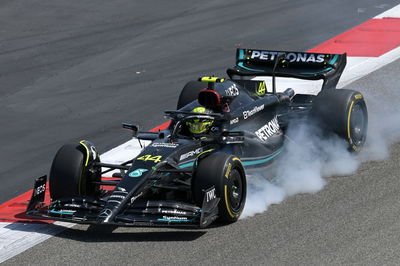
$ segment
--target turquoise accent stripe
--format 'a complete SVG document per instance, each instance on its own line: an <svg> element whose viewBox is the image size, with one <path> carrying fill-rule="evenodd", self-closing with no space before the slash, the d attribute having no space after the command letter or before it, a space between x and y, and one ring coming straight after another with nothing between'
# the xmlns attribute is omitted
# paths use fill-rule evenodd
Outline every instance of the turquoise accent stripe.
<svg viewBox="0 0 400 266"><path fill-rule="evenodd" d="M238 64L237 62L237 66L238 66L245 69L252 71L261 72L263 72L263 70L255 69L244 66L244 63L243 62L239 62ZM244 53L244 49L240 49L239 52L238 60L244 60L245 58Z"/></svg>
<svg viewBox="0 0 400 266"><path fill-rule="evenodd" d="M335 55L329 63L330 64L334 64L337 60L339 57L338 55Z"/></svg>
<svg viewBox="0 0 400 266"><path fill-rule="evenodd" d="M71 212L64 212L52 210L49 211L49 212L57 214L69 215L73 215L75 213Z"/></svg>
<svg viewBox="0 0 400 266"><path fill-rule="evenodd" d="M245 50L241 49L239 51L239 58L237 59L242 60L244 59L244 51Z"/></svg>
<svg viewBox="0 0 400 266"><path fill-rule="evenodd" d="M273 159L280 154L283 150L284 149L281 149L279 150L274 154L270 156L265 158L252 161L244 161L241 163L245 166L248 166L260 164L265 163Z"/></svg>
<svg viewBox="0 0 400 266"><path fill-rule="evenodd" d="M256 160L242 161L242 163L244 166L248 166L260 164L265 163L273 159L280 154L283 150L283 148L277 151L277 152L272 155L265 158ZM194 164L194 162L190 162L188 163L187 163L180 165L179 166L180 169L188 167L192 167Z"/></svg>
<svg viewBox="0 0 400 266"><path fill-rule="evenodd" d="M242 68L252 71L259 72L265 72L262 70L260 70L247 67L243 65L243 62L239 62L237 65Z"/></svg>
<svg viewBox="0 0 400 266"><path fill-rule="evenodd" d="M180 167L178 168L180 168L183 169L181 168L192 167L194 164L194 162L188 162L190 163L186 163L178 166Z"/></svg>

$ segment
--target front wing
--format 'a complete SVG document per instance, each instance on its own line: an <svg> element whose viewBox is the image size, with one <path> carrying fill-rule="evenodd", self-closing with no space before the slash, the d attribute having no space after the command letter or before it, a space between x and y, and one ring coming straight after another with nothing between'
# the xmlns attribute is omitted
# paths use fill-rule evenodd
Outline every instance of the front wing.
<svg viewBox="0 0 400 266"><path fill-rule="evenodd" d="M26 212L27 216L34 218L62 221L75 223L86 224L111 225L133 227L187 227L204 228L213 222L218 216L218 206L219 198L209 199L205 196L201 207L189 203L174 201L153 201L149 200L143 201L137 201L133 200L125 209L112 220L105 222L104 217L107 217L106 201L83 196L66 198L56 200L47 205L44 202L47 185L47 177L43 176L35 180L33 193ZM205 191L207 192L213 190L214 186Z"/></svg>

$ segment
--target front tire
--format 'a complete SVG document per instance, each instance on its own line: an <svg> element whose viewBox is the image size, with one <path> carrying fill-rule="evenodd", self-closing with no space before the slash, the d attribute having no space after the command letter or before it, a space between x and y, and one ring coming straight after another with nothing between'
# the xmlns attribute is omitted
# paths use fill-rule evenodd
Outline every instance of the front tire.
<svg viewBox="0 0 400 266"><path fill-rule="evenodd" d="M91 182L100 180L100 169L91 168L91 161L86 165L86 155L82 148L82 145L74 144L68 144L61 147L58 151L53 161L51 168L49 177L50 195L52 201L65 197L82 196L94 196L98 191L98 187Z"/></svg>
<svg viewBox="0 0 400 266"><path fill-rule="evenodd" d="M219 220L230 223L238 220L244 208L246 197L246 178L243 166L238 158L232 155L221 153L214 153L200 160L198 164L197 169L194 175L192 184L194 200L198 206L202 205L205 190L213 186L215 187L216 196L220 199L218 206L219 216Z"/></svg>

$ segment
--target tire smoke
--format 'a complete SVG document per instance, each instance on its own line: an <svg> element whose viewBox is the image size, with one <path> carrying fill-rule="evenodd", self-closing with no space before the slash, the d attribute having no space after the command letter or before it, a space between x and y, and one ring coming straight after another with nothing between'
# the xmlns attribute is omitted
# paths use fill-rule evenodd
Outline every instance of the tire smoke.
<svg viewBox="0 0 400 266"><path fill-rule="evenodd" d="M347 151L347 146L345 142L338 137L334 136L328 139L324 138L318 128L312 125L298 122L300 123L293 123L288 127L284 153L275 164L274 177L271 179L266 177L271 172L260 172L248 177L248 189L246 203L242 216L244 218L267 210L269 205L279 203L289 196L301 193L315 193L321 190L325 186L326 182L325 177L333 175L345 175L353 173L358 167L360 163L353 154Z"/></svg>
<svg viewBox="0 0 400 266"><path fill-rule="evenodd" d="M323 189L327 182L326 177L349 175L354 174L362 163L374 160L385 160L390 154L390 146L395 142L400 140L400 119L399 96L395 97L390 100L386 99L384 104L381 97L377 97L376 92L364 92L369 114L369 120L367 140L363 149L359 154L350 153L347 149L347 143L335 135L329 138L323 137L315 126L299 122L294 122L288 127L284 153L276 163L274 178L268 177L269 171L259 172L248 177L248 183L246 204L241 218L249 217L267 210L270 205L279 203L289 196L301 193L316 193Z"/></svg>

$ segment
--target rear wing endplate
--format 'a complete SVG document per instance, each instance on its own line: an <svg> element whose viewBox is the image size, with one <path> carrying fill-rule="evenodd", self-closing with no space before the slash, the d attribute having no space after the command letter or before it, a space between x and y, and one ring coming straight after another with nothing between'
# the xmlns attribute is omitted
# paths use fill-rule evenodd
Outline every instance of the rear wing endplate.
<svg viewBox="0 0 400 266"><path fill-rule="evenodd" d="M232 80L239 80L248 79L259 76L273 76L273 70L276 60L279 58L278 64L275 71L275 76L280 77L289 77L310 80L316 80L323 79L323 89L328 88L335 88L346 65L346 54L309 53L305 52L263 50L238 48L236 55L236 65L232 68L228 69L227 73Z"/></svg>

